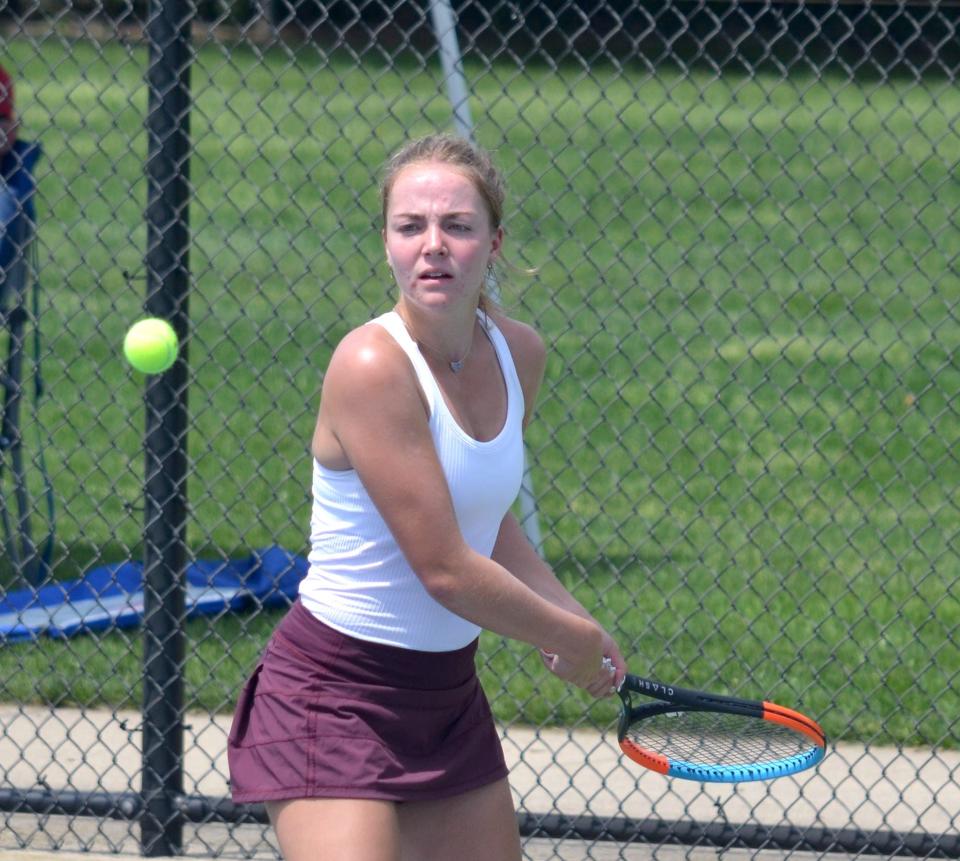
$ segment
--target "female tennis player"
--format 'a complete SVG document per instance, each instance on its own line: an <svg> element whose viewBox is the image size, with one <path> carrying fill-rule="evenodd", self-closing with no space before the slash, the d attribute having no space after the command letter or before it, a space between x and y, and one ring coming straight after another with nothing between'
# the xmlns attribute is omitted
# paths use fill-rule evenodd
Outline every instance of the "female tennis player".
<svg viewBox="0 0 960 861"><path fill-rule="evenodd" d="M545 345L533 329L504 315L484 293L488 270L501 257L504 186L488 155L459 137L436 135L412 142L388 161L382 185L383 246L398 289L394 310L350 332L336 348L325 376L312 448L313 467L310 565L297 601L274 633L240 698L228 744L233 798L239 802L264 801L286 861L520 861L521 848L500 740L474 666L481 628L536 646L553 673L597 697L611 693L626 673L623 657L612 639L568 592L532 548L510 510L521 486L523 427L531 417L545 365Z"/></svg>

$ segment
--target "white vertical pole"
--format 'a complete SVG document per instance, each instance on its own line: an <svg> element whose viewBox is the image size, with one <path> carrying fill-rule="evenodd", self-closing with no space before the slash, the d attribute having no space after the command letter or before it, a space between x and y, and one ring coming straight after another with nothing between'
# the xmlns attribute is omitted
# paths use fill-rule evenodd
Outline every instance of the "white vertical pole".
<svg viewBox="0 0 960 861"><path fill-rule="evenodd" d="M429 6L434 30L438 41L440 57L449 100L452 108L456 133L469 140L473 140L473 127L469 107L469 94L456 32L456 20L449 0L430 0ZM539 519L532 482L532 474L526 457L520 496L521 522L528 539L541 555L543 551ZM496 286L490 279L491 295L496 299Z"/></svg>
<svg viewBox="0 0 960 861"><path fill-rule="evenodd" d="M473 130L468 101L469 95L456 32L456 20L449 0L430 0L429 6L434 30L438 41L440 57L449 100L452 107L455 127L458 134L471 140Z"/></svg>

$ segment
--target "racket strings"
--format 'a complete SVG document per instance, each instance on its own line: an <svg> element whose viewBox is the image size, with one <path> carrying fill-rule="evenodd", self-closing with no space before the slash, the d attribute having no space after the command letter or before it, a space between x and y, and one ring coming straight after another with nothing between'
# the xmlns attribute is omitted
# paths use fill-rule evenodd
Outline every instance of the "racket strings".
<svg viewBox="0 0 960 861"><path fill-rule="evenodd" d="M809 738L783 725L754 717L709 712L677 711L647 717L630 725L626 737L636 746L659 754L671 760L706 765L747 766L780 761L809 751L813 746Z"/></svg>

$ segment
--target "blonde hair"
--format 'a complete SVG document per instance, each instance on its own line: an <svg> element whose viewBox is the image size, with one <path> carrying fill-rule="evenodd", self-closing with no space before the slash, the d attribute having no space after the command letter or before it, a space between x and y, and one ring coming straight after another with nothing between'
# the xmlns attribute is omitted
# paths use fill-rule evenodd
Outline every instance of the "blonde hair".
<svg viewBox="0 0 960 861"><path fill-rule="evenodd" d="M487 152L464 138L446 133L436 133L411 141L393 154L386 163L380 186L383 225L385 225L391 192L398 176L403 169L414 164L437 163L445 164L463 172L479 193L488 211L491 230L496 231L502 224L505 196L505 186L503 177ZM484 289L480 298L480 309L486 312L490 310L493 303Z"/></svg>

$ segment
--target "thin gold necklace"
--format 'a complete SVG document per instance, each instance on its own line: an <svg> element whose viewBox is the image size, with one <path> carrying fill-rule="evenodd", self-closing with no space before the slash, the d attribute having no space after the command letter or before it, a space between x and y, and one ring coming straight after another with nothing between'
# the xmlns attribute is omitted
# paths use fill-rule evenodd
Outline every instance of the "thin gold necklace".
<svg viewBox="0 0 960 861"><path fill-rule="evenodd" d="M445 362L454 374L459 374L462 370L471 352L473 341L473 332L471 332L471 340L464 355L458 360L450 360L418 339L414 339L420 349L425 350L437 358Z"/></svg>
<svg viewBox="0 0 960 861"><path fill-rule="evenodd" d="M429 353L446 364L454 374L459 374L463 369L472 349L474 338L474 329L471 330L471 339L466 351L460 359L456 360L450 360L440 353L412 335L408 326L401 315L401 321L403 321L405 327L419 348Z"/></svg>

